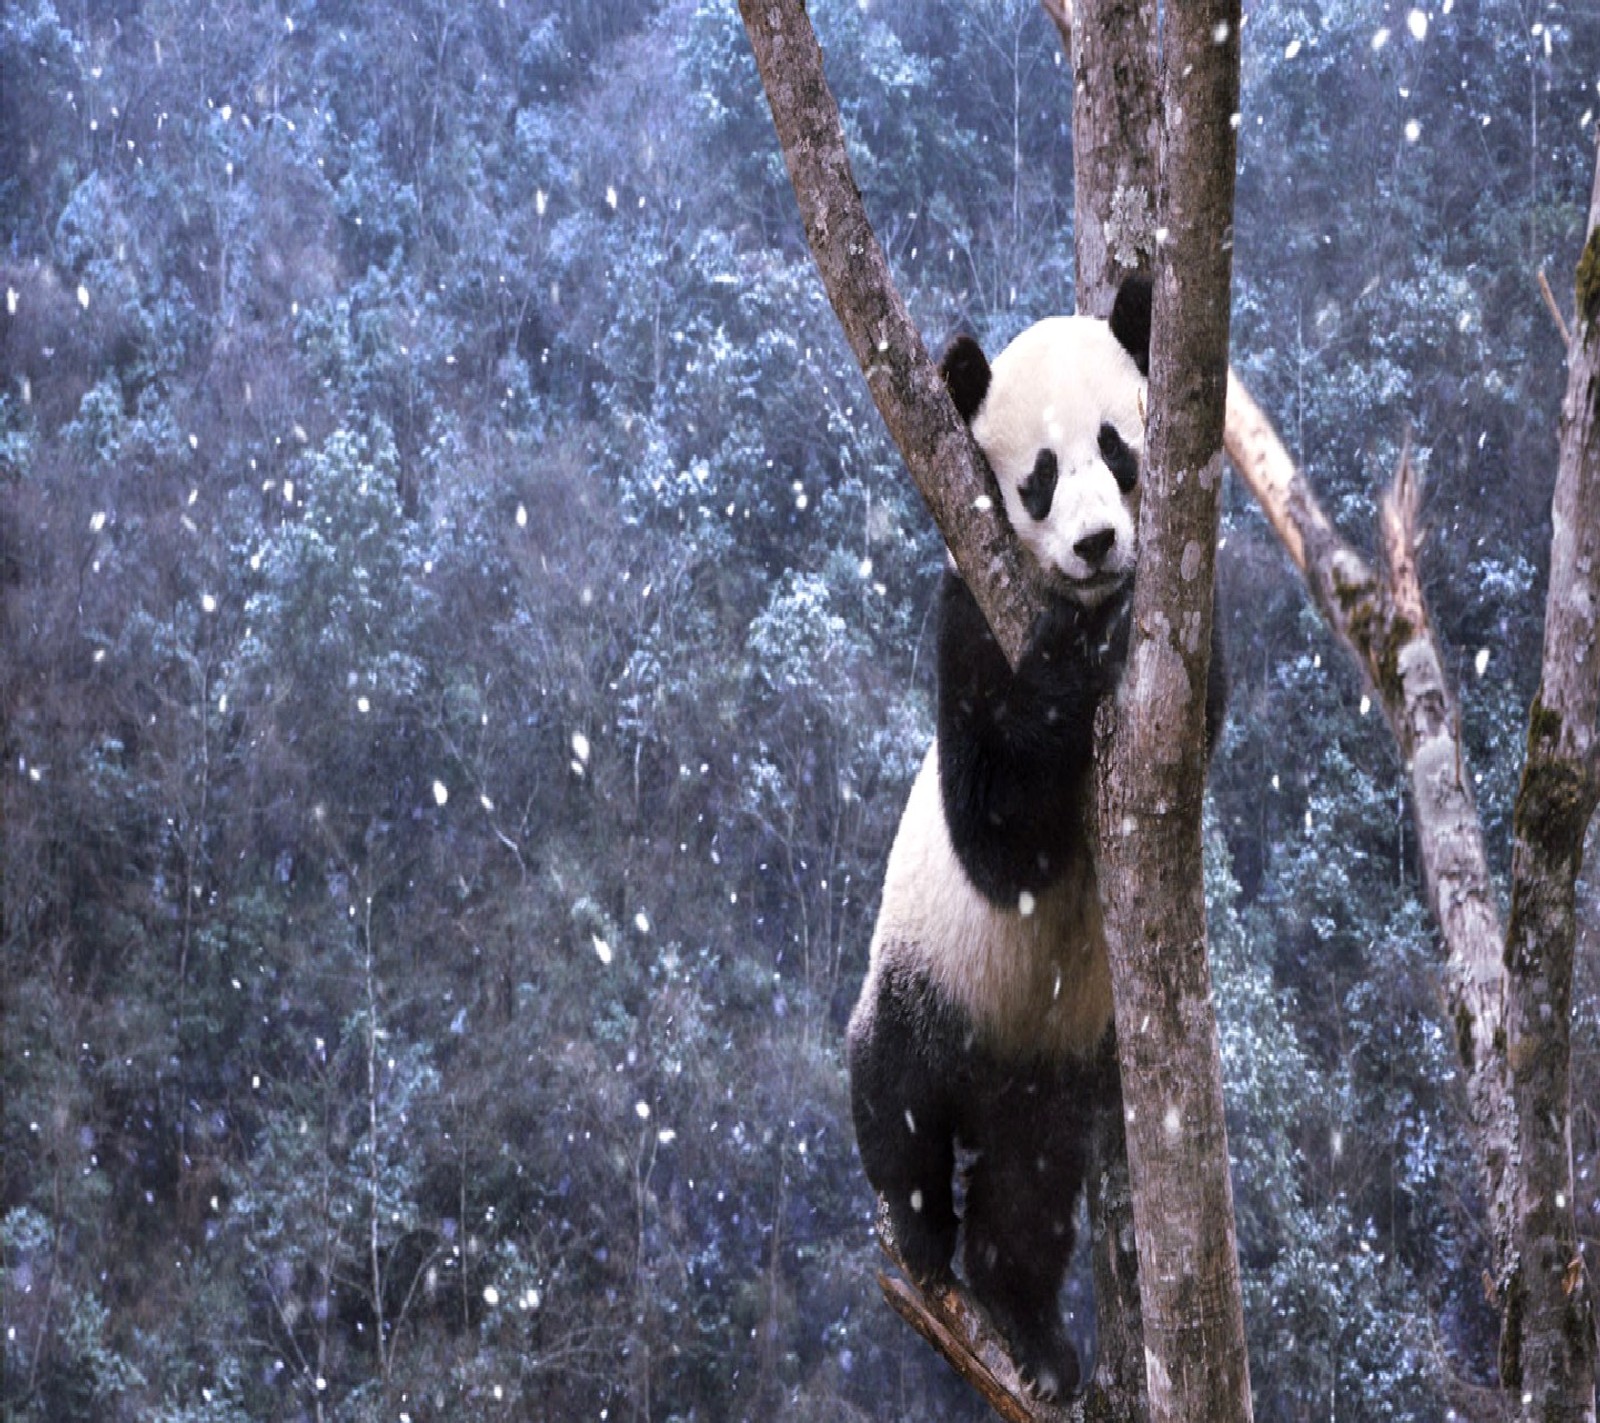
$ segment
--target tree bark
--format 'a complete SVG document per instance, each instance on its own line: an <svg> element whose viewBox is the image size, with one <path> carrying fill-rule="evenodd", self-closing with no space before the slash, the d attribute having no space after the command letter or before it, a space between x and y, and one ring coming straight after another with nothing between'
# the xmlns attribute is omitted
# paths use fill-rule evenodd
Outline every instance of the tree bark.
<svg viewBox="0 0 1600 1423"><path fill-rule="evenodd" d="M1073 136L1076 308L1082 314L1108 316L1121 280L1153 259L1160 107L1153 5L1147 0L1076 0L1069 12L1051 0L1042 0L1066 47L1074 82ZM1132 1199L1123 1116L1120 1070L1113 1051L1104 1065L1106 1089L1095 1108L1087 1191L1096 1318L1095 1380L1122 1419L1143 1420L1148 1414L1145 1355ZM1096 728L1103 746L1115 723L1115 708L1101 711Z"/></svg>
<svg viewBox="0 0 1600 1423"><path fill-rule="evenodd" d="M1570 1085L1572 983L1576 934L1575 893L1586 831L1600 793L1600 747L1595 736L1600 699L1600 171L1597 165L1584 252L1578 271L1575 335L1572 339L1553 510L1553 531L1540 686L1530 713L1526 759L1514 811L1511 903L1504 959L1508 975L1507 1048L1516 1110L1520 1172L1515 1224L1516 1268L1505 1305L1500 1365L1504 1384L1522 1400L1524 1416L1552 1423L1596 1419L1596 1351L1593 1293L1575 1235Z"/></svg>
<svg viewBox="0 0 1600 1423"><path fill-rule="evenodd" d="M867 218L849 162L838 112L824 75L821 53L801 0L740 0L741 13L770 107L807 236L829 298L877 406L956 563L1011 664L1015 667L1044 598L1004 518L998 489L985 460L956 411L893 284L886 259Z"/></svg>
<svg viewBox="0 0 1600 1423"><path fill-rule="evenodd" d="M1237 0L1207 0L1166 12L1163 37L1159 228L1149 403L1131 649L1110 756L1099 759L1102 890L1109 939L1141 1288L1151 1420L1249 1420L1251 1404L1221 1086L1220 1059L1205 939L1201 818L1205 773L1205 716L1227 365L1240 16Z"/></svg>
<svg viewBox="0 0 1600 1423"><path fill-rule="evenodd" d="M1069 54L1074 82L1073 112L1074 222L1077 311L1107 317L1120 280L1134 270L1148 269L1154 259L1158 145L1160 140L1160 102L1156 76L1155 5L1148 0L1075 0L1071 17ZM1057 18L1064 40L1068 32Z"/></svg>

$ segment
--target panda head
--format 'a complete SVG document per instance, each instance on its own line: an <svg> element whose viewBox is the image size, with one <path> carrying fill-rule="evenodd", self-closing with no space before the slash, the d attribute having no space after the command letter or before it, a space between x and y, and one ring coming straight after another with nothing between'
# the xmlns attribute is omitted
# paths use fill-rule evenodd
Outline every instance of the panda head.
<svg viewBox="0 0 1600 1423"><path fill-rule="evenodd" d="M1151 304L1149 279L1137 277L1124 281L1108 321L1079 316L1046 318L1019 334L990 364L971 336L957 337L946 350L940 369L957 408L992 467L1013 529L1054 590L1088 608L1100 603L1132 578L1136 549L1135 495L1143 447Z"/></svg>

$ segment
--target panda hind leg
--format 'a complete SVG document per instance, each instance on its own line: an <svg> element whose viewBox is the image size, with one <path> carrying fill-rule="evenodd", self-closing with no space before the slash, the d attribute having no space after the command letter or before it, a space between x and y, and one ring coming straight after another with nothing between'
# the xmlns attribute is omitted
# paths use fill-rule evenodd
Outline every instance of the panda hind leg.
<svg viewBox="0 0 1600 1423"><path fill-rule="evenodd" d="M1081 1362L1060 1318L1059 1295L1074 1251L1076 1211L1086 1171L1088 1111L1085 1077L1072 1068L1060 1072L1014 1073L999 1082L977 1127L978 1152L968 1179L961 1265L970 1288L1005 1341L1025 1384L1041 1399L1054 1400L1077 1392L1081 1381Z"/></svg>
<svg viewBox="0 0 1600 1423"><path fill-rule="evenodd" d="M873 996L859 1006L851 1022L847 1045L853 1116L859 1150L868 1179L884 1203L895 1248L917 1284L927 1285L949 1279L959 1225L954 1205L955 1133L951 1091L965 1036L954 1013L941 1007L928 986L913 974L884 973Z"/></svg>

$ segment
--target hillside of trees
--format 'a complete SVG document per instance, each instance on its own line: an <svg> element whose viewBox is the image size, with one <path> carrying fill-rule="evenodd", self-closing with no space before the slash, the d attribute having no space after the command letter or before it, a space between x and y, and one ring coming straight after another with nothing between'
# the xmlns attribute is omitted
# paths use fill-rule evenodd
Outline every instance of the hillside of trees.
<svg viewBox="0 0 1600 1423"><path fill-rule="evenodd" d="M979 1407L878 1298L870 1193L855 1157L840 1048L903 795L931 735L932 599L944 552L870 403L814 273L736 7L724 0L400 0L380 7L343 0L11 0L0 14L0 899L4 1417L34 1420L979 1418ZM1600 13L1589 0L1261 0L1246 7L1232 358L1347 534L1370 543L1375 497L1407 441L1428 485L1425 584L1448 646L1490 854L1503 857L1538 662L1564 344L1536 276L1569 312L1600 114ZM1469 1418L1495 1367L1477 1174L1394 742L1245 491L1229 490L1219 566L1234 696L1212 776L1207 888L1258 1418ZM868 210L929 344L965 325L992 351L1037 317L1073 308L1071 72L1039 0L811 0ZM1593 834L1581 909L1573 1077L1579 1228L1592 1275L1600 1252L1600 886ZM1069 1301L1086 1345L1094 1314L1083 1278Z"/></svg>

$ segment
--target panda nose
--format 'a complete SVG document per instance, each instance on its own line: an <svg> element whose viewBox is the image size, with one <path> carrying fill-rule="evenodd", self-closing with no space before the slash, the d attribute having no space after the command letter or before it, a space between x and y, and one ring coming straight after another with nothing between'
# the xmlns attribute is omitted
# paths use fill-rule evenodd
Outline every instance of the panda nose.
<svg viewBox="0 0 1600 1423"><path fill-rule="evenodd" d="M1074 545L1074 550L1085 563L1092 567L1098 567L1110 551L1115 541L1115 531L1109 527L1102 529L1079 540Z"/></svg>

